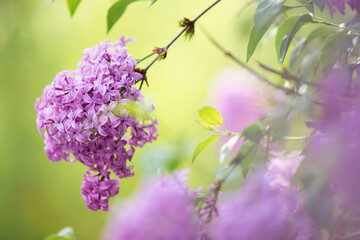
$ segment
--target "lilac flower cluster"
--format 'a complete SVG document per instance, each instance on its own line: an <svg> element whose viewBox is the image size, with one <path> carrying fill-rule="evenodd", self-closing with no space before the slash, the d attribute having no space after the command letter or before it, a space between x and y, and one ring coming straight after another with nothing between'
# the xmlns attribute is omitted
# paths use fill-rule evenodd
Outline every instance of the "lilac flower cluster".
<svg viewBox="0 0 360 240"><path fill-rule="evenodd" d="M184 171L163 177L156 183L149 183L139 189L133 198L123 203L110 220L103 236L104 240L141 239L195 239L210 240L227 239L231 240L254 239L274 239L317 240L322 239L321 231L309 217L304 209L302 200L296 187L290 187L290 181L303 158L296 152L287 155L281 152L277 153L273 152L271 160L266 171L260 171L249 178L243 188L229 198L219 206L214 199L215 186L210 186L206 195L201 193L197 190L189 190L185 185ZM214 210L213 217L209 218L210 209ZM196 202L203 207L196 207L195 202ZM285 176L283 181L278 180ZM284 166L279 167L283 162Z"/></svg>
<svg viewBox="0 0 360 240"><path fill-rule="evenodd" d="M99 176L92 176L87 172L84 176L84 182L81 192L88 207L92 210L103 209L108 210L108 198L114 196L117 192L115 185L118 181L109 179L109 169L119 178L130 177L134 175L133 166L129 165L136 147L142 147L145 143L155 140L157 136L157 121L148 116L145 118L134 113L129 107L134 105L139 106L145 105L141 91L135 88L134 84L142 79L142 75L135 71L136 61L128 54L125 44L128 40L121 38L115 43L107 41L83 51L83 57L76 70L59 72L51 84L45 87L42 97L36 100L35 108L37 112L37 125L40 135L45 137L45 151L51 161L59 161L63 158L67 161L78 161L84 164L92 171L98 172Z"/></svg>
<svg viewBox="0 0 360 240"><path fill-rule="evenodd" d="M291 224L291 213L284 208L282 203L274 194L263 173L259 173L251 178L240 192L229 198L223 205L225 209L221 214L213 226L212 231L212 239L217 240L223 239L234 240L257 239L279 240L280 239L296 239L296 235L297 233L294 228L294 224Z"/></svg>
<svg viewBox="0 0 360 240"><path fill-rule="evenodd" d="M109 197L115 196L119 191L119 186L118 188L119 180L117 179L109 179L109 177L102 176L96 175L92 175L88 170L84 175L84 181L81 187L81 193L83 196L84 201L90 210L95 210L100 209L106 211L109 209L108 201Z"/></svg>
<svg viewBox="0 0 360 240"><path fill-rule="evenodd" d="M185 180L184 175L186 172L175 173L175 174L163 177L159 182L149 184L142 188L135 194L134 198L127 201L118 209L110 220L103 237L106 240L123 240L127 239L138 240L165 240L169 239L180 240L186 239L190 240L194 240L198 239L200 232L196 215L195 216L194 192L189 190L184 185Z"/></svg>
<svg viewBox="0 0 360 240"><path fill-rule="evenodd" d="M312 167L323 173L329 189L329 194L332 199L332 207L331 212L336 213L331 221L332 229L332 235L335 237L342 237L353 234L354 231L358 231L360 227L360 191L358 185L360 181L360 163L359 159L360 151L360 98L358 80L353 81L352 76L353 70L344 65L342 65L333 69L326 74L324 81L319 91L320 98L324 109L323 113L317 121L310 123L314 130L311 140L305 150L307 156L311 161L313 165Z"/></svg>
<svg viewBox="0 0 360 240"><path fill-rule="evenodd" d="M357 10L355 11L360 12L360 1L356 0L325 0L326 3L329 7L331 15L335 12L335 8L336 8L343 14L345 14L345 4L348 4L351 8L353 10Z"/></svg>

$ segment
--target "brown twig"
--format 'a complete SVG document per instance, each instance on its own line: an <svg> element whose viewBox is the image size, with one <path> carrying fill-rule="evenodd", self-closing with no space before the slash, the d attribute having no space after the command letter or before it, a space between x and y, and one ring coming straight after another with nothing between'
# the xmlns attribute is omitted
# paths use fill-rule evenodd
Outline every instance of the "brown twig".
<svg viewBox="0 0 360 240"><path fill-rule="evenodd" d="M221 51L228 57L230 58L236 63L242 67L255 77L260 80L266 84L271 86L277 89L279 89L283 91L288 94L294 93L293 92L293 90L277 85L273 83L257 72L249 66L236 57L229 51L227 50L216 41L204 28L201 28L201 29L206 36L215 47L216 47Z"/></svg>
<svg viewBox="0 0 360 240"><path fill-rule="evenodd" d="M192 24L189 24L184 27L183 28L165 47L160 48L158 49L163 49L163 51L167 52L170 47L178 38L184 34L188 29L189 28L194 25L197 20L198 20L206 13L218 3L222 0L217 0L213 3L203 11L196 17L192 20L191 21ZM145 74L151 66L159 59L160 55L159 53L145 69L144 68ZM142 86L142 84L144 80L141 80L141 84L139 88L140 90ZM152 55L151 56L154 54L151 54L146 57L145 56L145 60L148 56Z"/></svg>

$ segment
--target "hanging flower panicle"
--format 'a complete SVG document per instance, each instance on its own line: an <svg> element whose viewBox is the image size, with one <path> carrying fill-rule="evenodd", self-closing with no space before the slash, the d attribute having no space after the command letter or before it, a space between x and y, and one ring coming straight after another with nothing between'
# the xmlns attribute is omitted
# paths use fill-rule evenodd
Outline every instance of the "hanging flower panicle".
<svg viewBox="0 0 360 240"><path fill-rule="evenodd" d="M40 135L45 137L45 151L51 161L59 161L63 158L67 161L79 161L98 174L93 176L87 171L84 176L85 180L81 191L84 197L85 202L91 210L108 210L107 199L117 194L117 180L111 180L109 176L109 169L119 178L132 177L134 173L133 167L130 163L136 147L141 147L146 143L155 140L157 136L157 121L151 118L148 113L154 109L145 107L144 97L141 91L133 86L142 79L142 75L134 70L137 62L127 53L126 42L131 41L121 37L118 42L112 43L108 40L93 47L84 50L83 57L76 70L59 72L51 84L46 86L41 99L36 100L35 107L37 114L37 125ZM104 191L104 185L111 185L110 189Z"/></svg>

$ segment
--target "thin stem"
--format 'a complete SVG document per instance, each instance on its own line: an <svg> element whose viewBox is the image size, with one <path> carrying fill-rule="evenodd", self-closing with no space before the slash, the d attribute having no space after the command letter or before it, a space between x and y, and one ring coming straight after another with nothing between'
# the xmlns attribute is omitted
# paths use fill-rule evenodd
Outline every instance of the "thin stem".
<svg viewBox="0 0 360 240"><path fill-rule="evenodd" d="M314 17L314 19L316 19L319 21L314 20L311 22L321 24L337 28L339 29L346 30L354 32L358 34L360 34L360 31L352 28L346 27L344 25L344 27L330 22L326 21L325 20L318 17Z"/></svg>
<svg viewBox="0 0 360 240"><path fill-rule="evenodd" d="M185 26L175 37L175 38L170 41L163 49L165 49L166 52L174 42L191 26ZM191 23L195 24L195 22L199 19L212 8L218 3L222 0L217 0L207 8L191 21L193 22ZM155 59L144 69L146 71L154 64L159 57L159 55L157 55Z"/></svg>
<svg viewBox="0 0 360 240"><path fill-rule="evenodd" d="M155 54L156 54L156 52L152 52L152 53L141 59L137 60L137 64L138 64L147 59Z"/></svg>
<svg viewBox="0 0 360 240"><path fill-rule="evenodd" d="M223 178L217 181L217 185L214 190L215 194L214 202L213 203L209 212L208 221L210 221L212 216L212 214L215 208L215 206L218 200L218 198L221 188L222 185L231 174L242 161L242 160L246 158L254 148L254 146L253 146L248 149L248 150L244 155L241 160L232 165L232 167Z"/></svg>
<svg viewBox="0 0 360 240"><path fill-rule="evenodd" d="M309 137L303 136L293 137L289 136L285 136L284 138L285 140L294 141L300 141L309 139Z"/></svg>
<svg viewBox="0 0 360 240"><path fill-rule="evenodd" d="M221 51L228 57L230 58L236 63L247 70L248 72L266 84L271 86L277 89L279 89L286 92L287 93L289 93L290 89L285 88L278 85L274 84L267 79L263 76L247 65L239 59L235 57L232 53L228 51L217 42L205 29L201 28L201 29L209 40L212 43Z"/></svg>

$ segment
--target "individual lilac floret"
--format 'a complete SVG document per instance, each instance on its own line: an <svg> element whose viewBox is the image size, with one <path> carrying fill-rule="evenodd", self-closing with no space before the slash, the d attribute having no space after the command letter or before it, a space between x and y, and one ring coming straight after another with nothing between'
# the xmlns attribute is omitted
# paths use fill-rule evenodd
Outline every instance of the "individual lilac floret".
<svg viewBox="0 0 360 240"><path fill-rule="evenodd" d="M217 240L223 239L232 240L265 239L269 240L290 239L295 239L297 234L291 221L291 213L276 196L274 196L273 191L264 176L263 171L249 180L243 189L223 203L224 208L219 217L215 222L212 229L212 239Z"/></svg>
<svg viewBox="0 0 360 240"><path fill-rule="evenodd" d="M90 210L96 210L101 209L99 210L109 211L109 198L115 196L119 191L119 186L118 188L119 180L117 179L111 179L107 177L99 175L92 175L88 170L84 175L84 179L83 183L81 187L81 193L83 197L84 201Z"/></svg>
<svg viewBox="0 0 360 240"><path fill-rule="evenodd" d="M127 200L121 207L114 212L113 216L110 220L102 239L109 240L166 240L170 239L175 240L196 240L200 233L197 220L195 216L195 207L192 193L183 184L184 180L182 172L180 175L176 174L164 177L159 182L147 185L139 190L132 199Z"/></svg>
<svg viewBox="0 0 360 240"><path fill-rule="evenodd" d="M45 137L45 151L51 161L59 161L63 158L67 161L79 161L85 165L91 170L98 172L102 175L111 170L118 178L133 177L133 166L129 164L133 156L136 147L141 147L146 143L155 140L157 136L157 121L152 119L147 113L153 109L145 106L143 93L134 87L134 84L142 79L142 75L135 71L136 62L127 52L124 38L120 38L118 42L112 43L108 40L84 51L82 60L78 63L78 69L71 71L65 71L58 73L52 83L45 87L42 97L36 100L35 107L37 114L37 125L40 135Z"/></svg>

